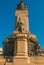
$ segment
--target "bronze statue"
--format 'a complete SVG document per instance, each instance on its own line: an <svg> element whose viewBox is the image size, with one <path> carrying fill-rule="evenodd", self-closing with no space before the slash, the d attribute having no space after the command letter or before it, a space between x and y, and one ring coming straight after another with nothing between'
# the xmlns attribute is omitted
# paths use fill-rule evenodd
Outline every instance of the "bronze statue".
<svg viewBox="0 0 44 65"><path fill-rule="evenodd" d="M24 24L22 20L19 18L19 20L17 24L16 29L19 29L17 30L21 33L23 33L24 28L23 27Z"/></svg>

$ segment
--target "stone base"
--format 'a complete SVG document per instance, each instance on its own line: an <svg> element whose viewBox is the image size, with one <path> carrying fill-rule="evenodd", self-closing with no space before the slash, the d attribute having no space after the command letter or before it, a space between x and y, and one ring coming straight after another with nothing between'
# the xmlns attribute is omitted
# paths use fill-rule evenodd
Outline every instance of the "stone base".
<svg viewBox="0 0 44 65"><path fill-rule="evenodd" d="M15 56L14 59L14 65L30 65L30 58L26 56Z"/></svg>

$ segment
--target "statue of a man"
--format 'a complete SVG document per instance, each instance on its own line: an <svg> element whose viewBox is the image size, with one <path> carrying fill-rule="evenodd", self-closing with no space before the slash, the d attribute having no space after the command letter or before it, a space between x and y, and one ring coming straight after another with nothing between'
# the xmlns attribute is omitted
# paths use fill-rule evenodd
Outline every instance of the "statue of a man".
<svg viewBox="0 0 44 65"><path fill-rule="evenodd" d="M23 33L24 28L23 27L24 24L22 20L21 21L20 17L16 27L17 28L19 32Z"/></svg>

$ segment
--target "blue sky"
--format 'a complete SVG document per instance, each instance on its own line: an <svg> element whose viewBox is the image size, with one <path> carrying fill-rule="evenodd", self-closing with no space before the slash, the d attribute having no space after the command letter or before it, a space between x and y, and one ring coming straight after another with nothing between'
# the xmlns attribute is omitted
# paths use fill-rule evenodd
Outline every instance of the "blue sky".
<svg viewBox="0 0 44 65"><path fill-rule="evenodd" d="M29 24L29 30L32 34L36 35L37 38L39 42L41 47L44 48L44 0L24 0L24 1L26 4L28 8L29 18L29 22L28 20ZM21 0L0 0L0 47L2 47L2 43L4 39L6 39L9 35L13 33L15 26L15 13L17 5Z"/></svg>

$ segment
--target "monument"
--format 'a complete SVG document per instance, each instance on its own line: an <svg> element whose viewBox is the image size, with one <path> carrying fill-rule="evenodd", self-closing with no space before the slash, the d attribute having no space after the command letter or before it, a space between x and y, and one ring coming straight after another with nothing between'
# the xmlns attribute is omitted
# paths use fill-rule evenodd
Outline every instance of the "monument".
<svg viewBox="0 0 44 65"><path fill-rule="evenodd" d="M7 59L11 59L12 57L13 61L13 65L31 65L30 60L30 56L28 56L28 49L29 49L29 53L30 53L30 49L28 48L28 43L30 47L30 40L36 43L37 42L38 43L35 35L34 35L29 32L28 19L28 10L24 2L20 2L17 7L16 10L15 14L16 18L16 22L15 20L16 24L15 29L13 33L14 34L12 34L3 42L4 44L3 43L4 47L3 45L3 51L4 55L6 58ZM7 65L9 65L8 63Z"/></svg>

